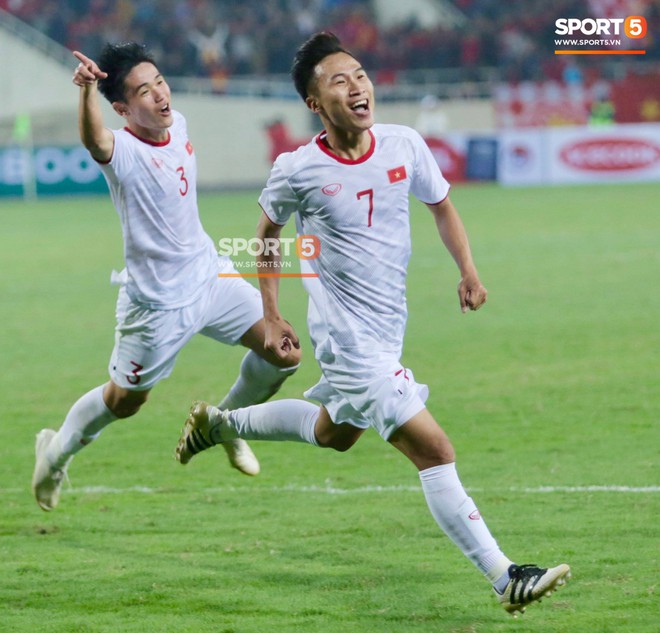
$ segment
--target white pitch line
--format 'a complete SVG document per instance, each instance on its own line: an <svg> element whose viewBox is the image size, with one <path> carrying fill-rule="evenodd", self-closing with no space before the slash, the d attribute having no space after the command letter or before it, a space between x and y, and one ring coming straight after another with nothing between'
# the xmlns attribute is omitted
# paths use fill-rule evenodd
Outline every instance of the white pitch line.
<svg viewBox="0 0 660 633"><path fill-rule="evenodd" d="M593 485L589 486L544 486L533 488L517 488L513 487L509 489L511 492L530 493L532 494L543 493L565 492L570 493L595 492L611 492L634 493L655 493L660 492L660 486L646 486L640 487L620 486L612 485L608 486L600 485Z"/></svg>
<svg viewBox="0 0 660 633"><path fill-rule="evenodd" d="M421 486L401 485L389 486L371 485L352 488L341 488L334 486L330 481L323 485L302 485L290 484L283 486L229 486L203 489L198 492L205 494L242 494L247 492L290 493L341 495L350 495L421 492ZM506 492L520 494L583 493L618 493L631 494L660 492L660 486L591 485L590 485L588 486L559 486L515 487L491 489L487 488L466 488L471 493ZM68 487L64 486L63 492L70 494L129 494L134 493L153 494L177 492L177 487L155 488L144 486L132 486L123 488L107 486ZM10 489L0 489L0 494L16 494L26 492L21 487Z"/></svg>
<svg viewBox="0 0 660 633"><path fill-rule="evenodd" d="M285 486L267 488L269 492L288 492L334 494L357 494L411 492L421 492L421 486L406 485L386 486L371 485L353 488L338 488L329 482L324 485L313 485L303 486L290 484ZM660 486L633 487L629 486L595 486L551 486L529 487L509 487L505 492L530 494L559 493L610 492L623 493L655 493L660 492ZM209 493L240 492L248 489L244 487L207 488L203 491ZM499 492L503 489L472 488L467 486L466 490L471 493L478 493Z"/></svg>

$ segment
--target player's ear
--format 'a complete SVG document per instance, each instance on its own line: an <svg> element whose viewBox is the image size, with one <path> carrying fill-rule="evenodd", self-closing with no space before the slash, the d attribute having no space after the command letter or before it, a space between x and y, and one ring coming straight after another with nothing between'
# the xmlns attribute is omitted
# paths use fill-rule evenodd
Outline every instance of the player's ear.
<svg viewBox="0 0 660 633"><path fill-rule="evenodd" d="M125 103L120 101L116 101L112 103L112 107L119 116L125 117L129 114L128 105Z"/></svg>
<svg viewBox="0 0 660 633"><path fill-rule="evenodd" d="M318 113L320 109L320 107L316 98L310 95L305 99L305 102L308 108L314 113Z"/></svg>

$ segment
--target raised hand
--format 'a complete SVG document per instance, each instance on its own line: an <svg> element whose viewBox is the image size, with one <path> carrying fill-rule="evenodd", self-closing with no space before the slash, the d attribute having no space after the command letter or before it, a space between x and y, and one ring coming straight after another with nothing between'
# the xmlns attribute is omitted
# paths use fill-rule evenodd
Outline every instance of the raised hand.
<svg viewBox="0 0 660 633"><path fill-rule="evenodd" d="M78 51L74 51L73 54L80 62L74 71L73 78L72 80L74 84L81 87L93 84L99 79L103 79L107 77L107 73L103 72L94 61Z"/></svg>

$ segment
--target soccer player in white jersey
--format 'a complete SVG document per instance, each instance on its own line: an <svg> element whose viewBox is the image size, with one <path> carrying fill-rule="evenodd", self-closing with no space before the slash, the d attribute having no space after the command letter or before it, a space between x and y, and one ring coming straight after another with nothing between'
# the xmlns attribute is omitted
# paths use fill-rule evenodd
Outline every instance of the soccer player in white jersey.
<svg viewBox="0 0 660 633"><path fill-rule="evenodd" d="M303 268L319 276L304 279L309 296L308 326L322 378L304 395L321 403L321 407L302 400L282 400L228 411L202 402L194 403L177 448L178 461L185 463L210 444L221 443L234 438L300 441L345 452L369 426L412 461L419 471L423 492L435 521L492 584L504 609L515 614L566 582L571 570L565 563L551 568L514 564L499 547L457 476L453 446L424 404L428 394L428 386L416 383L412 371L400 364L406 319L406 270L410 253L409 192L428 205L442 240L458 266L461 276L458 292L461 310L479 310L488 294L479 279L464 227L448 195L449 187L419 133L405 126L374 124L374 87L358 61L329 33L319 33L306 42L297 53L292 72L296 88L311 111L319 115L325 130L307 145L278 157L259 200L263 211L258 228L258 237L276 239L290 216L295 215L299 234L315 235L321 243L318 258L302 261ZM260 279L267 329L266 346L284 358L299 343L295 332L279 312L277 278ZM278 264L275 251L261 259Z"/></svg>
<svg viewBox="0 0 660 633"><path fill-rule="evenodd" d="M219 406L233 408L261 402L272 396L298 365L301 352L293 346L288 354L278 354L266 348L262 303L258 290L241 278L219 277L219 273L235 271L229 258L219 257L199 218L196 190L196 159L183 116L172 108L169 88L150 54L139 44L106 45L98 63L75 51L79 63L72 80L80 88L79 121L81 140L101 167L121 222L124 241L125 270L117 278L119 289L115 343L109 365L110 381L86 393L72 406L59 430L44 429L37 435L35 468L32 482L33 492L40 507L48 512L58 505L63 478L73 456L97 437L101 430L116 419L134 415L146 401L151 389L171 373L177 354L196 332L230 345L241 344L249 349L241 364L238 378ZM243 438L223 444L231 465L249 476L259 474L259 463ZM126 121L124 129L110 130L104 126L100 105L99 90Z"/></svg>

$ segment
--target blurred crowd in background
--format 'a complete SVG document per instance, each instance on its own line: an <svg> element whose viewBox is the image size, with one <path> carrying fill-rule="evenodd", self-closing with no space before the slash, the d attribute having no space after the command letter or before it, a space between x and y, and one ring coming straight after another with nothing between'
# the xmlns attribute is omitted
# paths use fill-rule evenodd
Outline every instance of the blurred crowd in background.
<svg viewBox="0 0 660 633"><path fill-rule="evenodd" d="M393 26L380 25L372 0L0 0L0 6L68 48L80 50L93 57L106 41L143 41L154 53L163 72L169 76L222 77L287 73L295 50L307 36L318 30L332 30L381 83L396 82L401 72L418 69L459 69L462 79L470 79L481 68L497 68L500 80L513 81L552 79L568 82L596 80L604 74L608 61L593 55L578 59L554 55L554 24L557 17L589 17L591 3L584 0L531 0L503 2L499 0L451 0L466 18L464 26L422 26L414 18ZM660 61L660 0L637 0L643 6L649 27L644 43L647 52L642 63Z"/></svg>

